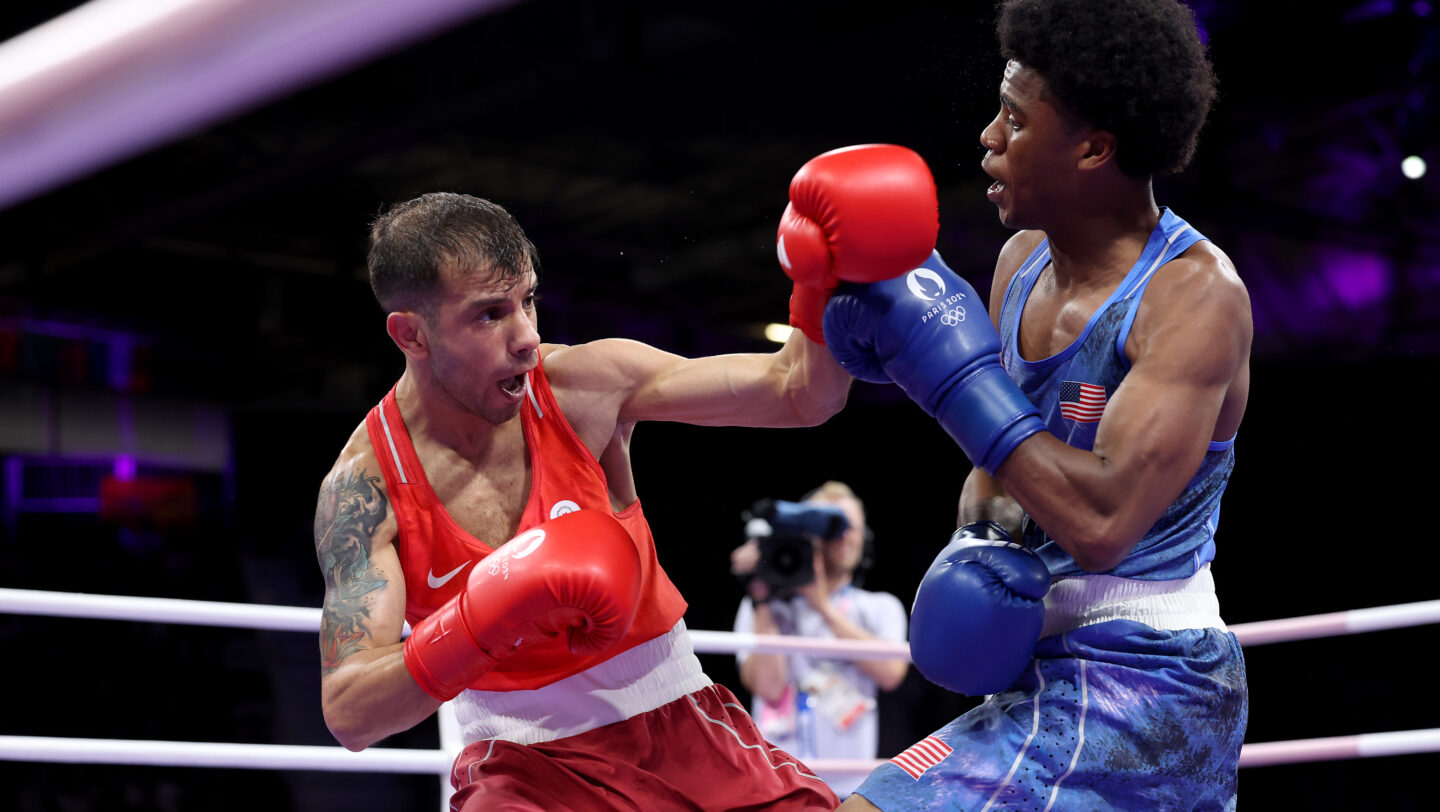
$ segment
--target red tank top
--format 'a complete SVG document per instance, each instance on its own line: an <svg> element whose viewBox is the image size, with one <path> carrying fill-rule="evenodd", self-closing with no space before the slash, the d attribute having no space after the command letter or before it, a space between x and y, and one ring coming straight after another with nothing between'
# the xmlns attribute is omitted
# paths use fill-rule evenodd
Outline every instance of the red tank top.
<svg viewBox="0 0 1440 812"><path fill-rule="evenodd" d="M488 691L536 689L596 665L632 647L669 631L682 618L688 604L659 565L653 537L638 500L617 514L612 511L604 471L561 414L541 365L526 376L528 402L522 410L522 427L531 465L531 491L516 534L546 520L580 508L610 511L628 531L638 550L642 573L641 605L630 631L620 643L602 654L582 657L570 653L562 637L527 649L507 658L470 688ZM462 590L470 573L468 567L495 549L467 533L452 518L432 490L403 423L393 388L367 416L367 431L380 464L398 526L397 550L406 582L406 619L412 627Z"/></svg>

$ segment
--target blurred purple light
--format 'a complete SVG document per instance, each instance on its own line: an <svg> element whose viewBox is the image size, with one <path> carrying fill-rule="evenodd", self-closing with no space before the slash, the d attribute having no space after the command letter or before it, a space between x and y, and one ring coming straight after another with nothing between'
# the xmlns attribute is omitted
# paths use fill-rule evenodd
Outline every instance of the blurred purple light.
<svg viewBox="0 0 1440 812"><path fill-rule="evenodd" d="M1350 23L1391 15L1396 12L1396 3L1392 0L1372 0L1357 4L1343 14L1342 18L1345 22Z"/></svg>
<svg viewBox="0 0 1440 812"><path fill-rule="evenodd" d="M1202 43L1209 45L1210 37L1206 21L1211 21L1219 12L1216 3L1211 0L1193 0L1188 4L1195 19L1198 37Z"/></svg>
<svg viewBox="0 0 1440 812"><path fill-rule="evenodd" d="M134 340L129 336L122 334L117 334L112 337L108 347L108 363L107 376L110 387L117 391L127 391L131 386L131 360L134 349Z"/></svg>
<svg viewBox="0 0 1440 812"><path fill-rule="evenodd" d="M1321 278L1325 280L1347 310L1360 310L1388 302L1394 291L1394 278L1393 271L1385 259L1377 255L1340 249L1329 249L1317 253Z"/></svg>

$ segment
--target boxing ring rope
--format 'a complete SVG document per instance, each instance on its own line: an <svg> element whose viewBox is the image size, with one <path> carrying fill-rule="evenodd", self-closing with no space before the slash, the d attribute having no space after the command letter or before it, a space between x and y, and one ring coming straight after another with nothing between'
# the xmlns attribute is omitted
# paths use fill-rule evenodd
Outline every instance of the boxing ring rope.
<svg viewBox="0 0 1440 812"><path fill-rule="evenodd" d="M303 746L16 736L0 735L0 760L74 763L435 774L447 777L453 756L452 751L375 748L353 753L337 746ZM321 614L318 608L252 605L204 601L55 592L0 588L0 613L154 622L317 633ZM1230 625L1242 647L1440 623L1440 600ZM1240 767L1440 752L1439 728L1288 741L1244 744L1240 759ZM875 641L849 641L695 630L691 634L697 654L731 654L743 650L780 653L796 652L850 659L910 659L907 644ZM865 774L884 760L813 759L807 763L821 775ZM442 717L442 745L452 741Z"/></svg>
<svg viewBox="0 0 1440 812"><path fill-rule="evenodd" d="M354 753L337 746L250 744L147 740L125 740L67 737L0 736L0 760L37 762L202 767L353 772L385 772L419 774L448 774L455 754L442 750L415 750L392 748L373 748Z"/></svg>
<svg viewBox="0 0 1440 812"><path fill-rule="evenodd" d="M259 605L191 600L0 588L0 613L155 622L318 633L322 610L315 608ZM1274 620L1229 625L1242 646L1248 646L1440 623L1440 600L1436 600ZM690 634L697 653L733 653L737 651L814 653L856 659L909 659L908 645L902 643L801 638L787 636L692 630Z"/></svg>

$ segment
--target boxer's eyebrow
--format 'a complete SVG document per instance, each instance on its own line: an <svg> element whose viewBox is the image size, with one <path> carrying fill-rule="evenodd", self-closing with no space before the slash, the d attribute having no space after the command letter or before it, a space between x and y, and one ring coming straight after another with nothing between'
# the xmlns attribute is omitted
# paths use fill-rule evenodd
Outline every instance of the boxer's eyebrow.
<svg viewBox="0 0 1440 812"><path fill-rule="evenodd" d="M1000 93L1000 100L1002 104L1013 112L1022 115L1026 114L1023 108L1011 98L1003 93Z"/></svg>

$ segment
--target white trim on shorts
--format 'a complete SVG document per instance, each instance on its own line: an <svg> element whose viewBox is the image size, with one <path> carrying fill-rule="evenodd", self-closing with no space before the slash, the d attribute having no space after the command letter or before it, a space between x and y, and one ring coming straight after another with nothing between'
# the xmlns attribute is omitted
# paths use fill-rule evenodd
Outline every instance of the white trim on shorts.
<svg viewBox="0 0 1440 812"><path fill-rule="evenodd" d="M668 632L625 651L586 670L534 690L496 691L465 690L451 702L465 743L498 739L522 744L534 744L575 735L655 709L712 684L695 655L691 638L682 619Z"/></svg>
<svg viewBox="0 0 1440 812"><path fill-rule="evenodd" d="M1159 630L1174 630L1214 628L1225 632L1226 626L1220 615L1213 577L1208 562L1189 578L1173 580L1149 581L1102 575L1086 575L1063 577L1053 582L1044 600L1046 614L1040 637L1048 637L1085 626L1118 619L1134 620Z"/></svg>

